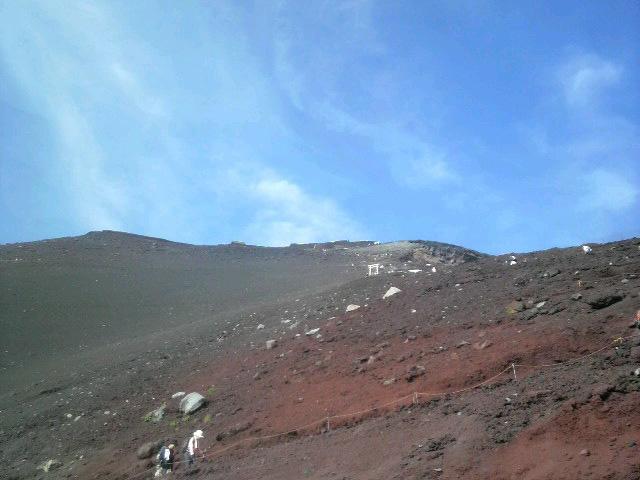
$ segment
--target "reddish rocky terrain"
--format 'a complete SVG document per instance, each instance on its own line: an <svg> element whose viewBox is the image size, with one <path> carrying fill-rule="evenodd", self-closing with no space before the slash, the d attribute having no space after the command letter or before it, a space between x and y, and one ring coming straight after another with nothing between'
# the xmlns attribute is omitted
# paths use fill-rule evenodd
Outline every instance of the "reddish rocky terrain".
<svg viewBox="0 0 640 480"><path fill-rule="evenodd" d="M241 245L198 247L112 232L97 232L81 237L0 247L2 321L2 382L7 387L0 395L1 477L6 478L153 478L153 461L139 447L173 441L179 445L197 428L204 430L204 459L192 470L176 464L174 478L215 479L457 479L640 479L640 354L640 329L634 326L634 314L640 307L640 239L597 245L586 255L580 247L492 257L449 245L425 242L317 244L271 249ZM174 392L201 392L209 402L190 416L180 414ZM380 275L367 277L367 263L383 263ZM165 403L164 416L155 423L148 414ZM49 473L37 468L48 460L56 460ZM391 286L401 291L382 299Z"/></svg>

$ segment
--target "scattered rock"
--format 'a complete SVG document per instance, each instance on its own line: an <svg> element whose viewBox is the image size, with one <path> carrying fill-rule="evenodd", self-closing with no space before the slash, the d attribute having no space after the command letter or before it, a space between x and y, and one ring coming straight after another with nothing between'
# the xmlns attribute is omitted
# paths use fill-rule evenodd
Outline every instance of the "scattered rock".
<svg viewBox="0 0 640 480"><path fill-rule="evenodd" d="M621 283L625 284L629 282L629 280L627 278L623 278L621 281Z"/></svg>
<svg viewBox="0 0 640 480"><path fill-rule="evenodd" d="M536 304L536 308L540 309L541 308L545 306L546 302L547 301L542 301Z"/></svg>
<svg viewBox="0 0 640 480"><path fill-rule="evenodd" d="M587 449L583 449L580 451L580 455L583 456L590 456L590 451Z"/></svg>
<svg viewBox="0 0 640 480"><path fill-rule="evenodd" d="M221 441L226 438L234 436L247 430L253 426L253 421L249 420L244 422L238 423L225 431L221 432L216 435L216 440Z"/></svg>
<svg viewBox="0 0 640 480"><path fill-rule="evenodd" d="M349 312L354 311L360 308L360 305L353 304L349 304L346 308L346 312Z"/></svg>
<svg viewBox="0 0 640 480"><path fill-rule="evenodd" d="M173 399L181 397L185 395L187 393L182 391L181 391L173 394L171 398Z"/></svg>
<svg viewBox="0 0 640 480"><path fill-rule="evenodd" d="M455 442L456 438L448 434L447 434L439 438L431 440L425 445L424 449L428 452L432 452L444 450L448 445Z"/></svg>
<svg viewBox="0 0 640 480"><path fill-rule="evenodd" d="M192 392L185 396L180 402L179 408L182 413L186 414L190 414L194 412L206 404L206 398L201 394L196 392Z"/></svg>
<svg viewBox="0 0 640 480"><path fill-rule="evenodd" d="M614 389L614 386L607 384L596 384L591 391L592 396L597 396L602 400L606 400Z"/></svg>
<svg viewBox="0 0 640 480"><path fill-rule="evenodd" d="M558 269L549 269L543 273L543 277L547 278L551 278L561 273L562 272Z"/></svg>
<svg viewBox="0 0 640 480"><path fill-rule="evenodd" d="M577 301L583 298L581 293L576 293L570 296L571 300Z"/></svg>
<svg viewBox="0 0 640 480"><path fill-rule="evenodd" d="M426 370L424 366L416 365L411 367L407 370L407 374L405 376L405 380L410 383L414 381L417 378L424 375Z"/></svg>
<svg viewBox="0 0 640 480"><path fill-rule="evenodd" d="M620 301L624 299L624 294L620 292L608 291L609 292L597 293L586 299L587 303L592 306L593 309L600 309L605 308Z"/></svg>
<svg viewBox="0 0 640 480"><path fill-rule="evenodd" d="M164 404L162 405L156 409L148 413L144 416L145 421L148 421L156 423L160 422L163 418L165 413L166 405Z"/></svg>
<svg viewBox="0 0 640 480"><path fill-rule="evenodd" d="M506 312L511 315L520 312L524 311L526 307L525 307L524 303L518 301L514 301L510 303L509 303L506 308Z"/></svg>
<svg viewBox="0 0 640 480"><path fill-rule="evenodd" d="M634 361L640 361L640 346L635 346L630 349L630 359Z"/></svg>
<svg viewBox="0 0 640 480"><path fill-rule="evenodd" d="M477 342L473 344L473 348L477 350L482 350L492 346L492 342L489 340L485 340L482 342Z"/></svg>
<svg viewBox="0 0 640 480"><path fill-rule="evenodd" d="M139 447L137 451L137 457L140 459L145 459L149 458L156 453L157 453L162 445L162 441L157 441L147 442Z"/></svg>
<svg viewBox="0 0 640 480"><path fill-rule="evenodd" d="M54 470L62 466L62 462L56 459L48 459L48 460L44 462L39 466L36 468L46 473Z"/></svg>
<svg viewBox="0 0 640 480"><path fill-rule="evenodd" d="M315 334L319 332L320 328L314 328L316 329L312 329L306 332L305 331L305 335L310 336Z"/></svg>
<svg viewBox="0 0 640 480"><path fill-rule="evenodd" d="M640 368L638 368L634 371L634 375L636 376L640 376Z"/></svg>
<svg viewBox="0 0 640 480"><path fill-rule="evenodd" d="M272 349L276 347L277 345L277 340L273 339L271 339L266 341L266 349Z"/></svg>
<svg viewBox="0 0 640 480"><path fill-rule="evenodd" d="M456 347L456 348L460 348L462 347L470 344L470 342L463 340L457 344Z"/></svg>
<svg viewBox="0 0 640 480"><path fill-rule="evenodd" d="M257 327L258 330L266 328L265 327L265 325L263 324L259 324Z"/></svg>
<svg viewBox="0 0 640 480"><path fill-rule="evenodd" d="M385 294L384 293L383 299L385 299L394 295L402 291L398 288L393 286L389 288Z"/></svg>
<svg viewBox="0 0 640 480"><path fill-rule="evenodd" d="M537 316L540 312L540 310L539 309L534 307L522 313L520 317L522 320L527 321L532 319Z"/></svg>
<svg viewBox="0 0 640 480"><path fill-rule="evenodd" d="M387 386L391 385L396 382L396 380L395 378L391 378L386 380L385 380L382 382L383 386Z"/></svg>

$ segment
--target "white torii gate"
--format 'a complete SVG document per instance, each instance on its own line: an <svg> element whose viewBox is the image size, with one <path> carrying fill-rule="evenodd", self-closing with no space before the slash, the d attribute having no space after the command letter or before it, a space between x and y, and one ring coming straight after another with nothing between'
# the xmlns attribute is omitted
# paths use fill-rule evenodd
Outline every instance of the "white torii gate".
<svg viewBox="0 0 640 480"><path fill-rule="evenodd" d="M369 276L374 275L378 275L379 273L380 264L376 264L369 264L368 267L368 274Z"/></svg>

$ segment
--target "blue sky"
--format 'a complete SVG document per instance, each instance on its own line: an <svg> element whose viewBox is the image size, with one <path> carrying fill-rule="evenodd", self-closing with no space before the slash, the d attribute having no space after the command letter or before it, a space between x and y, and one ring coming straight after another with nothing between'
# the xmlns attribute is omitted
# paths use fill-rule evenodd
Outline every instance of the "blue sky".
<svg viewBox="0 0 640 480"><path fill-rule="evenodd" d="M636 1L586 2L398 1L230 2L0 1L0 226L0 243L82 234L90 230L115 229L193 243L225 243L235 239L268 246L340 239L427 239L459 244L490 253L531 250L640 236L640 4Z"/></svg>

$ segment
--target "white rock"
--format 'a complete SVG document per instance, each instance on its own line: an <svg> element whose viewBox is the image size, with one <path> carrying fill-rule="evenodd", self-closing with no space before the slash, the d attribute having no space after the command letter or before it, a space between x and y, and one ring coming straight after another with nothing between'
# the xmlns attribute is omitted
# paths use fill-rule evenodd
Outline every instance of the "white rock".
<svg viewBox="0 0 640 480"><path fill-rule="evenodd" d="M589 254L592 253L592 249L591 247L587 245L583 245L581 248L585 254Z"/></svg>
<svg viewBox="0 0 640 480"><path fill-rule="evenodd" d="M46 473L62 466L62 462L56 459L49 459L41 464L38 468L39 469Z"/></svg>
<svg viewBox="0 0 640 480"><path fill-rule="evenodd" d="M514 260L512 260L509 262L509 266L510 265L512 266L517 264L518 263Z"/></svg>
<svg viewBox="0 0 640 480"><path fill-rule="evenodd" d="M173 394L171 398L173 399L184 396L187 393L185 392L181 391Z"/></svg>
<svg viewBox="0 0 640 480"><path fill-rule="evenodd" d="M411 313L415 313L418 311L415 309L411 309Z"/></svg>
<svg viewBox="0 0 640 480"><path fill-rule="evenodd" d="M394 295L402 291L398 288L393 286L389 288L385 294L384 293L383 299L385 299Z"/></svg>
<svg viewBox="0 0 640 480"><path fill-rule="evenodd" d="M268 349L272 349L276 347L277 345L277 340L273 339L271 339L266 341L266 348Z"/></svg>
<svg viewBox="0 0 640 480"><path fill-rule="evenodd" d="M409 270L408 271L408 272L413 273L418 273L423 271L420 269L411 269Z"/></svg>
<svg viewBox="0 0 640 480"><path fill-rule="evenodd" d="M265 328L264 324L259 324L257 327L258 330L263 329Z"/></svg>
<svg viewBox="0 0 640 480"><path fill-rule="evenodd" d="M536 308L542 308L546 303L546 301L542 301L536 304Z"/></svg>
<svg viewBox="0 0 640 480"><path fill-rule="evenodd" d="M634 372L634 373L636 376L640 376L640 368L637 368Z"/></svg>
<svg viewBox="0 0 640 480"><path fill-rule="evenodd" d="M435 266L431 268L431 271L434 273L438 272L437 271Z"/></svg>
<svg viewBox="0 0 640 480"><path fill-rule="evenodd" d="M350 312L356 310L360 308L360 305L353 304L349 304L346 308L346 312Z"/></svg>
<svg viewBox="0 0 640 480"><path fill-rule="evenodd" d="M189 414L197 410L201 407L206 403L206 398L201 394L196 392L192 392L184 397L180 402L179 408L182 413Z"/></svg>
<svg viewBox="0 0 640 480"><path fill-rule="evenodd" d="M314 335L318 332L319 332L320 328L314 328L316 329L312 329L306 332L305 331L305 335L309 336Z"/></svg>

